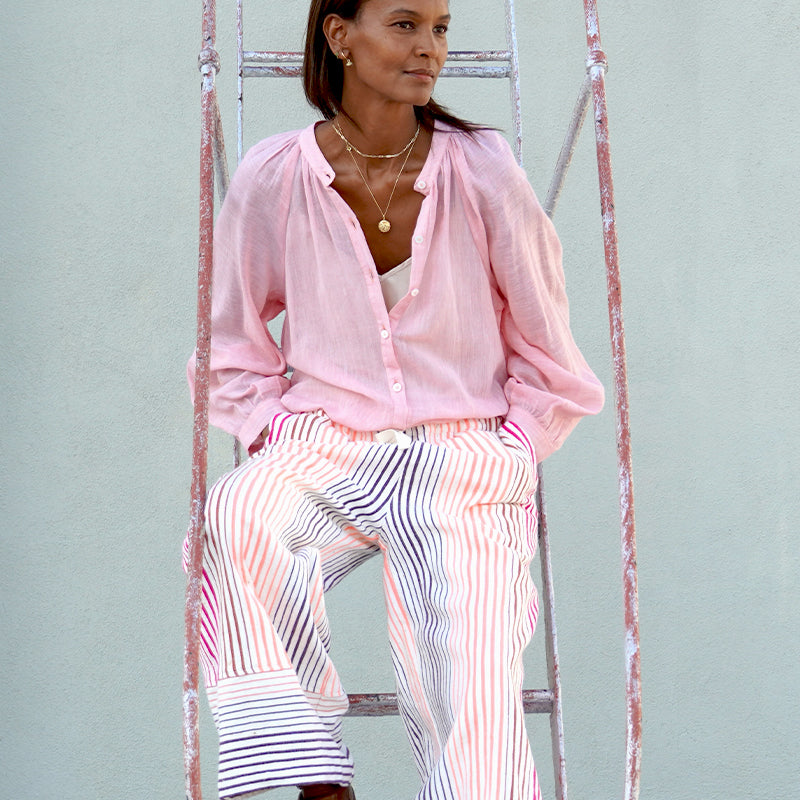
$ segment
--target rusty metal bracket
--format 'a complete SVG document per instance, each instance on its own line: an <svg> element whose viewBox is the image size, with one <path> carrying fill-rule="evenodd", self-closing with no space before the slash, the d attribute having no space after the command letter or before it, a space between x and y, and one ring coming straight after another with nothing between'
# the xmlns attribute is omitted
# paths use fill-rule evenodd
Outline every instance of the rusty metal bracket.
<svg viewBox="0 0 800 800"><path fill-rule="evenodd" d="M215 75L220 71L221 65L219 53L213 47L205 47L200 52L198 56L198 67L202 74L207 76L211 71Z"/></svg>

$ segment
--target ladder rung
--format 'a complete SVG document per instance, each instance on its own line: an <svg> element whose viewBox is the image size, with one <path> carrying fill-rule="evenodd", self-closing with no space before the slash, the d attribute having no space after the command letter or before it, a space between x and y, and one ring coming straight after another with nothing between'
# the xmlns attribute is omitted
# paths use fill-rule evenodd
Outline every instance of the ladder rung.
<svg viewBox="0 0 800 800"><path fill-rule="evenodd" d="M510 67L505 66L474 65L476 66L462 66L444 67L440 73L440 77L466 77L500 79L510 77ZM255 65L245 64L242 71L244 77L300 77L302 66L293 64L275 65L259 64Z"/></svg>
<svg viewBox="0 0 800 800"><path fill-rule="evenodd" d="M247 64L266 64L289 63L300 65L304 56L301 52L281 51L243 51L242 56L243 62ZM488 50L486 51L452 51L448 53L447 62L496 61L511 62L511 52L506 50Z"/></svg>
<svg viewBox="0 0 800 800"><path fill-rule="evenodd" d="M254 66L244 65L242 71L243 77L299 77L301 74L301 66L291 64L284 66L275 65L277 66L258 65Z"/></svg>
<svg viewBox="0 0 800 800"><path fill-rule="evenodd" d="M463 77L506 78L510 77L511 52L504 50L490 50L488 51L454 51L448 54L447 62L457 65L444 67L440 73L441 77ZM242 52L243 77L298 77L301 73L303 54L298 52L256 51L246 51ZM506 62L503 67L475 62Z"/></svg>
<svg viewBox="0 0 800 800"><path fill-rule="evenodd" d="M381 716L394 716L399 714L397 702L397 697L395 693L380 693L376 694L353 694L349 695L350 706L347 715L364 717ZM548 690L522 690L523 706L525 713L551 713L553 708L553 693Z"/></svg>
<svg viewBox="0 0 800 800"><path fill-rule="evenodd" d="M451 67L445 66L440 73L440 77L458 77L495 78L508 78L511 74L510 66L474 65L476 66L455 66Z"/></svg>

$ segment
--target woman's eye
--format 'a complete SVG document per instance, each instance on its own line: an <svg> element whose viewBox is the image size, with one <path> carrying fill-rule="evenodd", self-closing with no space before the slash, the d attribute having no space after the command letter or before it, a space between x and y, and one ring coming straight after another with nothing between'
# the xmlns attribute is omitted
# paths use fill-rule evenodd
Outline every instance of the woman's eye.
<svg viewBox="0 0 800 800"><path fill-rule="evenodd" d="M406 20L407 21L399 21L394 23L394 26L406 30L413 30L415 26L414 22ZM433 28L434 33L438 35L446 35L448 30L448 25L438 25Z"/></svg>

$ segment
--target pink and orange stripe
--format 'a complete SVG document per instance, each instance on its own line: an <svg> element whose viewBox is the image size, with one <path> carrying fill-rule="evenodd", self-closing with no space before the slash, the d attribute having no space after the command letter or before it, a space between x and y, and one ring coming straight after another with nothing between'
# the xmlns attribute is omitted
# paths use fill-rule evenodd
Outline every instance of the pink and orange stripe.
<svg viewBox="0 0 800 800"><path fill-rule="evenodd" d="M390 641L400 708L422 782L416 800L539 800L540 792L526 734L521 700L522 655L534 628L539 607L528 568L535 549L535 511L530 501L536 482L535 457L522 430L494 419L426 424L389 436L351 430L318 413L278 415L263 450L215 484L208 496L201 656L208 697L220 735L219 790L224 799L281 785L351 782L354 765L340 733L348 698L328 654L330 633L322 595L365 560L382 553Z"/></svg>

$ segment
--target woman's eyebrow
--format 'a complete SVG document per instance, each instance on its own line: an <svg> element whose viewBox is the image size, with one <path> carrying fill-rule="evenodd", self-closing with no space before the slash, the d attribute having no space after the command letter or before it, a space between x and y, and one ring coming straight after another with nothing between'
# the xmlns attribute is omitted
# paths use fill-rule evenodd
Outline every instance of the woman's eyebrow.
<svg viewBox="0 0 800 800"><path fill-rule="evenodd" d="M390 14L394 14L414 17L419 18L420 14L413 10L399 8L401 9L395 9L389 12ZM439 21L448 21L451 19L451 15L448 13L439 17Z"/></svg>

